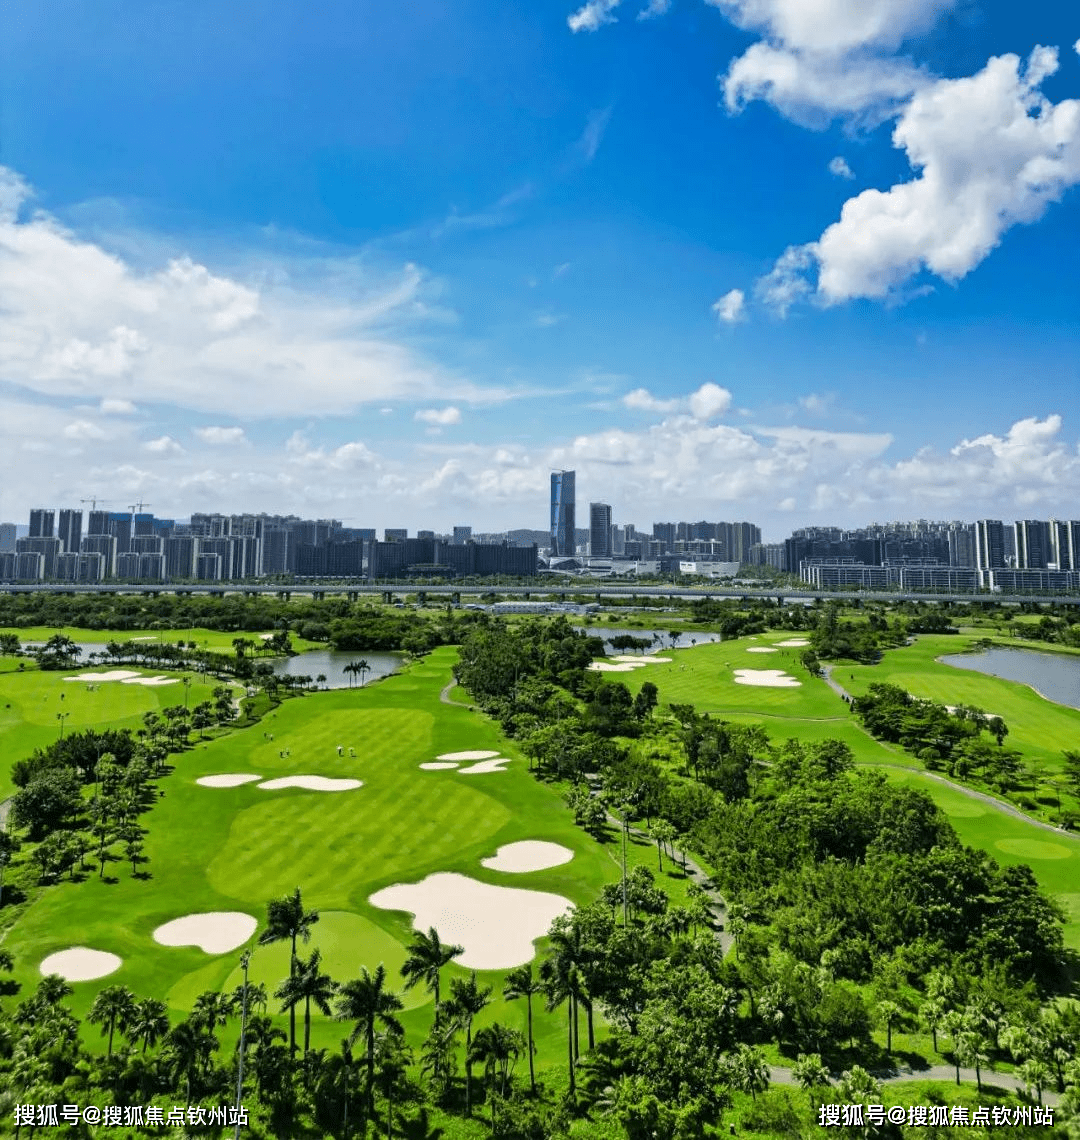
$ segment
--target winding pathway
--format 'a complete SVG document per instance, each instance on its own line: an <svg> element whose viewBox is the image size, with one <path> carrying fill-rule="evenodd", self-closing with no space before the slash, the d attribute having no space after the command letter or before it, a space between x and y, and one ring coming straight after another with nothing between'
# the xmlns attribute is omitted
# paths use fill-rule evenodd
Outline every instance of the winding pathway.
<svg viewBox="0 0 1080 1140"><path fill-rule="evenodd" d="M876 763L872 766L898 771L913 772L922 777L932 779L947 786L952 790L968 798L978 800L999 811L1040 829L1071 838L1075 838L1076 833L1035 818L1015 806L992 795L969 787L933 772L920 769L909 765ZM832 667L826 667L823 671L823 678L831 689L847 701L851 701L853 696L831 677ZM859 729L879 744L883 744L866 731L862 725L858 724Z"/></svg>

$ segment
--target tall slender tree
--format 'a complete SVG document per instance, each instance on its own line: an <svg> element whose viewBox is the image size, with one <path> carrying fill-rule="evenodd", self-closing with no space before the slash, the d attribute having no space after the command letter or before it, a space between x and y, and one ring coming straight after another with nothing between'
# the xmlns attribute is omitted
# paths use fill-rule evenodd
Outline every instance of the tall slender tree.
<svg viewBox="0 0 1080 1140"><path fill-rule="evenodd" d="M297 969L296 943L298 938L306 942L310 940L312 927L319 921L319 912L305 910L299 885L291 895L269 901L267 905L267 922L258 939L260 946L286 940L290 941L290 979L295 976ZM294 1055L296 1048L295 1002L290 1008L290 1055Z"/></svg>
<svg viewBox="0 0 1080 1140"><path fill-rule="evenodd" d="M131 991L126 986L114 985L100 990L87 1015L88 1022L102 1025L102 1035L108 1035L107 1056L111 1057L115 1030L119 1027L123 1032L129 1024L135 1009L135 999Z"/></svg>
<svg viewBox="0 0 1080 1140"><path fill-rule="evenodd" d="M503 992L503 997L508 1000L514 1000L524 997L527 1002L527 1041L530 1077L530 1090L535 1096L536 1088L534 1063L533 1018L532 1001L533 995L544 993L544 986L540 979L534 977L531 962L509 972L506 976Z"/></svg>
<svg viewBox="0 0 1080 1140"><path fill-rule="evenodd" d="M365 1041L367 1076L366 1092L369 1116L374 1114L375 1041L376 1025L380 1024L389 1030L400 1031L401 1026L394 1015L404 1007L401 999L386 988L386 970L382 963L372 972L362 965L359 977L343 983L338 990L335 1015L339 1020L355 1022L355 1026L346 1043L350 1046L363 1034Z"/></svg>
<svg viewBox="0 0 1080 1140"><path fill-rule="evenodd" d="M408 955L401 969L407 991L422 981L434 998L434 1019L438 1022L440 1010L441 970L456 956L464 952L464 947L453 944L443 944L435 927L430 927L427 933L417 931L408 950Z"/></svg>
<svg viewBox="0 0 1080 1140"><path fill-rule="evenodd" d="M481 987L477 985L475 970L468 979L451 979L451 998L447 1008L450 1016L459 1018L466 1031L465 1054L466 1082L465 1087L465 1108L466 1116L471 1115L472 1053L472 1020L489 1004L492 991L491 987Z"/></svg>

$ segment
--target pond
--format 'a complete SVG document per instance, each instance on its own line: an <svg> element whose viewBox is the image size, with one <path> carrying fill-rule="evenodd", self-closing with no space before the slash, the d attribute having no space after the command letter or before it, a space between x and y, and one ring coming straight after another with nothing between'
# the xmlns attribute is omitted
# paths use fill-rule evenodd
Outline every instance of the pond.
<svg viewBox="0 0 1080 1140"><path fill-rule="evenodd" d="M994 648L977 653L949 655L938 658L942 663L1029 685L1045 698L1053 702L1080 709L1080 658L1063 655L1020 649L1004 649Z"/></svg>
<svg viewBox="0 0 1080 1140"><path fill-rule="evenodd" d="M355 678L342 670L353 661L366 661L370 669L362 676L365 683L388 675L400 668L405 658L405 654L382 651L358 651L314 650L286 658L274 658L271 663L277 676L308 676L315 678L320 674L324 674L327 680L321 684L328 688L345 688L360 684L361 677L358 673Z"/></svg>
<svg viewBox="0 0 1080 1140"><path fill-rule="evenodd" d="M674 648L689 648L695 645L722 642L722 634L697 631L688 631L682 632L642 628L617 628L598 623L592 626L573 626L577 631L603 638L608 649L612 638L623 636L630 636L643 639L655 639L650 647L646 652L651 653Z"/></svg>

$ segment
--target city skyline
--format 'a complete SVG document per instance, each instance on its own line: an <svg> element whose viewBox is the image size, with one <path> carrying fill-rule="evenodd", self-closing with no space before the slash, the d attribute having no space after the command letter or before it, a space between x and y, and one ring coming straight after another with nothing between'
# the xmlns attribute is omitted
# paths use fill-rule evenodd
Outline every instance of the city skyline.
<svg viewBox="0 0 1080 1140"><path fill-rule="evenodd" d="M1070 518L1080 497L1080 283L1071 270L1080 252L1080 26L1063 6L1016 8L999 0L637 0L590 0L528 8L419 1L407 13L334 0L314 15L285 0L252 32L250 14L197 1L144 26L112 2L92 8L41 0L5 30L0 102L5 144L0 180L0 397L0 519L23 519L44 501L67 506L100 492L119 506L146 500L165 518L199 510L291 513L378 528L464 520L483 533L543 524L550 470L575 469L579 496L647 526L675 502L687 518L753 518L771 538L811 525L858 526L873 518Z"/></svg>

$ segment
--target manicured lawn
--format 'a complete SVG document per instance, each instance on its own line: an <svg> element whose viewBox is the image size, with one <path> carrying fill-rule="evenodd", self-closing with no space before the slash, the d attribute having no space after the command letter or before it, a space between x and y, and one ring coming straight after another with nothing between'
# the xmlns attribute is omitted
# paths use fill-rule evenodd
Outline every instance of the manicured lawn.
<svg viewBox="0 0 1080 1140"><path fill-rule="evenodd" d="M131 641L160 641L167 644L195 642L198 648L231 653L234 651L233 640L239 637L258 642L264 633L275 632L270 630L256 632L211 630L202 628L112 630L75 627L56 628L47 626L25 627L10 627L0 627L0 634L15 634L21 643L46 641L58 632L78 643L103 644L113 641L124 643ZM297 651L325 647L320 643L308 641L293 635L292 642Z"/></svg>
<svg viewBox="0 0 1080 1140"><path fill-rule="evenodd" d="M57 740L62 725L65 733L93 728L140 728L145 713L185 703L185 692L183 683L157 686L103 682L90 685L66 679L84 671L95 672L99 669L41 672L34 667L21 673L17 670L0 670L0 800L15 791L10 779L12 763ZM197 674L192 674L187 699L190 708L209 698L214 684L202 681ZM182 676L159 670L130 669L146 676Z"/></svg>
<svg viewBox="0 0 1080 1140"><path fill-rule="evenodd" d="M84 882L46 888L7 936L24 990L36 984L40 959L56 950L77 944L117 953L125 964L101 982L76 983L73 1004L81 1015L102 985L124 984L141 996L163 996L179 1018L203 990L235 986L241 950L214 956L192 947L166 948L152 941L156 926L190 912L241 910L264 922L266 900L302 887L305 904L327 915L312 944L320 946L338 981L384 962L395 985L411 932L411 917L370 906L371 893L394 882L416 882L434 871L456 871L491 884L551 891L579 904L593 901L604 883L619 878L617 843L601 846L576 827L556 791L536 781L514 749L505 750L495 725L462 706L442 704L437 697L449 676L455 650L443 648L398 676L365 687L313 694L287 701L257 725L197 746L176 759L177 769L161 783L166 795L146 818L149 878L133 878L130 865L111 864L104 883L92 872ZM199 775L244 771L274 777L289 773L356 777L364 787L339 793L261 789L253 784L227 789L199 787ZM574 850L574 860L549 870L513 875L484 869L479 861L504 844L523 839L549 839ZM417 767L442 752L487 748L515 758L506 772L469 776ZM534 1009L540 1065L563 1063L563 1014L546 1015L537 999ZM287 972L287 954L280 947L256 951L252 976L273 988ZM403 1019L417 1038L430 1026L430 1000L417 990ZM481 1016L525 1028L525 1004L498 1001ZM316 1045L336 1048L345 1028L319 1016L312 1036ZM630 860L656 866L655 846L631 845ZM500 995L505 972L487 971L479 976ZM685 893L678 876L670 880L675 898ZM465 976L467 971L452 965L444 977Z"/></svg>

